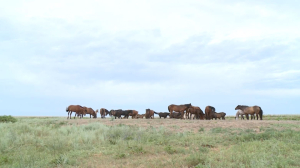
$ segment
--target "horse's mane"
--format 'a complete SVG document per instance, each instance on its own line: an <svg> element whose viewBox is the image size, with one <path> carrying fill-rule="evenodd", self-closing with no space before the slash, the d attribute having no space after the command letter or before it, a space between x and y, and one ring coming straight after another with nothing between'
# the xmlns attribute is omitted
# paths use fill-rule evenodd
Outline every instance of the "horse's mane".
<svg viewBox="0 0 300 168"><path fill-rule="evenodd" d="M241 109L242 110L243 110L248 107L250 106L242 105L238 105Z"/></svg>
<svg viewBox="0 0 300 168"><path fill-rule="evenodd" d="M250 106L244 105L240 105L239 106L244 107L248 107Z"/></svg>

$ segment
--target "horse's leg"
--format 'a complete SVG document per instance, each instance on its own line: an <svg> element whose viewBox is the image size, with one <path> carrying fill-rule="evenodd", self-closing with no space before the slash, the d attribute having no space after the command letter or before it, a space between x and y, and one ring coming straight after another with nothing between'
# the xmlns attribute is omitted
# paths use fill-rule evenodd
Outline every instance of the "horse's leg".
<svg viewBox="0 0 300 168"><path fill-rule="evenodd" d="M246 114L246 117L248 121L249 119L249 114Z"/></svg>

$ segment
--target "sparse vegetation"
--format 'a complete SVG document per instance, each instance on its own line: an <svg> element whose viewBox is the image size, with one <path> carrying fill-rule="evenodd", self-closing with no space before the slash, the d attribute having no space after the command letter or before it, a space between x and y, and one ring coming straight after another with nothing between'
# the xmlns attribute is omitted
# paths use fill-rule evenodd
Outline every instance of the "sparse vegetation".
<svg viewBox="0 0 300 168"><path fill-rule="evenodd" d="M67 120L63 118L27 118L19 118L17 123L8 122L4 123L0 123L0 167L136 167L140 166L145 167L254 167L299 167L300 133L299 121L279 122L275 120L267 125L260 125L252 127L239 128L225 125L234 123L241 124L247 123L249 124L258 123L261 121L234 121L230 120L206 121L193 121L187 122L184 120L161 120L157 119L151 120L142 119L136 120L115 120L105 119L77 120ZM200 125L192 131L190 128L183 129L180 124L193 125ZM162 124L168 122L171 124L167 127L160 125L156 128L156 124ZM216 126L213 127L204 127L210 123ZM134 122L134 125L127 125L127 122ZM111 125L105 125L102 123L108 123ZM142 128L141 124L146 124ZM80 122L86 122L82 125Z"/></svg>

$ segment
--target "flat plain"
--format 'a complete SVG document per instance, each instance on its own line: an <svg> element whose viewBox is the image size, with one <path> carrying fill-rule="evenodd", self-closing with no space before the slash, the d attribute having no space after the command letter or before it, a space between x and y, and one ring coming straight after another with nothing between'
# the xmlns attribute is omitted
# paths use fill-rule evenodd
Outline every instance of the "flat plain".
<svg viewBox="0 0 300 168"><path fill-rule="evenodd" d="M0 123L0 167L262 167L300 167L300 115L283 115L279 116L265 115L263 120L235 120L233 116L226 117L226 120L209 120L153 119L116 119L108 117L104 119L91 119L86 117L82 119L66 119L66 117L16 117L18 121L14 123Z"/></svg>

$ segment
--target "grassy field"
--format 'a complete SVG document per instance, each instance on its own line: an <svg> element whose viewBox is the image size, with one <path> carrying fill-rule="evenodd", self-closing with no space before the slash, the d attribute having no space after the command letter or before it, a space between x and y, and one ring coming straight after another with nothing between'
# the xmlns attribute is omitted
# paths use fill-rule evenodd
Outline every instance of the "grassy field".
<svg viewBox="0 0 300 168"><path fill-rule="evenodd" d="M227 167L300 167L300 116L266 116L263 121L236 121L233 117L229 117L225 120L198 121L200 120L149 119L88 119L90 118L68 120L64 117L17 117L17 123L0 123L0 167L123 167Z"/></svg>

